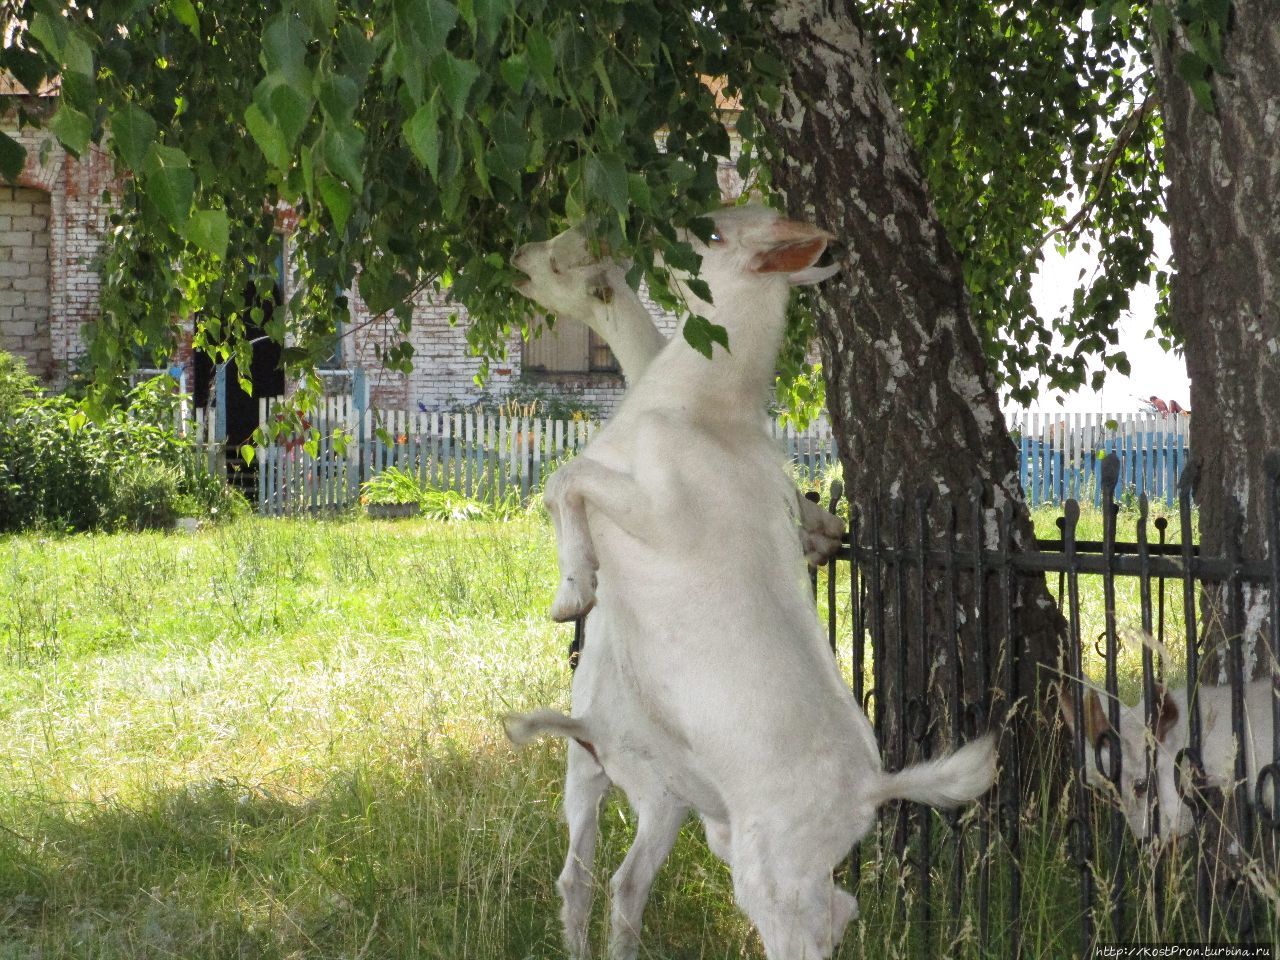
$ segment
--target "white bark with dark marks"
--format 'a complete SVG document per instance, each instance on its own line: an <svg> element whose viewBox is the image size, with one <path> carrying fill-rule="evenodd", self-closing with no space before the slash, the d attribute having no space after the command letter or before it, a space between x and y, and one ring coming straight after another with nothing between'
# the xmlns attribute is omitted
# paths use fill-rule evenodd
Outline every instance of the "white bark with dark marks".
<svg viewBox="0 0 1280 960"><path fill-rule="evenodd" d="M1171 284L1171 319L1183 337L1191 386L1191 449L1196 469L1202 552L1216 556L1228 550L1237 509L1241 512L1240 545L1244 558L1268 557L1267 455L1280 452L1280 18L1273 3L1235 3L1231 26L1224 36L1225 69L1212 77L1216 116L1201 108L1176 70L1177 55L1187 48L1183 36L1155 46L1155 59L1164 117L1167 198L1175 272ZM1246 592L1244 633L1247 661L1257 676L1266 672L1265 639L1269 631L1268 590ZM1208 637L1212 643L1235 630L1220 623L1215 597L1206 596L1206 617L1217 629ZM1218 659L1218 681L1225 679Z"/></svg>
<svg viewBox="0 0 1280 960"><path fill-rule="evenodd" d="M843 241L842 272L823 286L816 306L828 402L852 502L865 505L878 496L902 494L911 505L921 484L954 495L962 506L975 479L981 480L989 508L1013 504L1015 542L1029 545L1033 535L1019 481L1017 455L1000 410L994 379L970 316L959 259L946 238L904 127L877 69L868 41L848 10L816 0L791 0L773 17L773 47L793 69L780 114L768 123L779 150L771 162L774 186L786 197L789 213L826 226ZM1022 693L1041 686L1054 675L1036 666L1056 663L1063 630L1061 617L1040 576L1020 581L1015 644L1023 664ZM972 669L974 637L962 626L967 700L978 696ZM930 612L930 640L935 657L944 651L942 607ZM919 689L928 666L908 656L908 688ZM950 667L937 673L939 684L949 683ZM987 523L988 547L994 546L994 523Z"/></svg>

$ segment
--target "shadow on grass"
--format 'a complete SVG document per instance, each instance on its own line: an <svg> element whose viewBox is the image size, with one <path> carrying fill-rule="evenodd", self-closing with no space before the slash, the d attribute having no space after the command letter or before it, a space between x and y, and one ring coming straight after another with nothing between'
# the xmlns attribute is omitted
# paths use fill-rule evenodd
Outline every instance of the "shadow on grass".
<svg viewBox="0 0 1280 960"><path fill-rule="evenodd" d="M24 825L0 830L0 958L246 958L385 957L493 960L562 957L554 882L564 855L564 831L559 815L562 750L543 746L517 755L499 744L469 752L438 753L399 764L355 761L310 797L291 796L235 781L213 780L154 791L138 800L75 806L9 799L0 822ZM707 854L696 827L689 826L655 891L642 957L721 958L753 956L750 933L732 906L727 871ZM623 805L606 808L599 865L602 891L631 840L632 825ZM605 896L597 897L597 943L603 945Z"/></svg>

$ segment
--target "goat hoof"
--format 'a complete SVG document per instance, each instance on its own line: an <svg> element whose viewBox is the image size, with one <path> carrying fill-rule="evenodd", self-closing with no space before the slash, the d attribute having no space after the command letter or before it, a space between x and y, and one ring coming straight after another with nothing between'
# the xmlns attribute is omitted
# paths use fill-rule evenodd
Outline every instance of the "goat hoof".
<svg viewBox="0 0 1280 960"><path fill-rule="evenodd" d="M562 581L551 606L550 617L554 622L571 622L585 616L594 606L596 601L595 590L595 576L583 580L569 578Z"/></svg>

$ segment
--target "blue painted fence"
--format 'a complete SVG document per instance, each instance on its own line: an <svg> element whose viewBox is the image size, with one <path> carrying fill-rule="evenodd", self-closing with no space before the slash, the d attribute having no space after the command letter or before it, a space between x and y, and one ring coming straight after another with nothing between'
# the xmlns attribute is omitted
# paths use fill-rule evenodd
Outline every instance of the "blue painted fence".
<svg viewBox="0 0 1280 960"><path fill-rule="evenodd" d="M1189 457L1189 415L1168 414L1069 414L1020 412L1010 417L1011 430L1020 452L1020 479L1030 505L1057 504L1068 498L1101 505L1100 460L1111 452L1120 458L1121 470L1117 496L1143 495L1172 504L1176 498L1178 479Z"/></svg>

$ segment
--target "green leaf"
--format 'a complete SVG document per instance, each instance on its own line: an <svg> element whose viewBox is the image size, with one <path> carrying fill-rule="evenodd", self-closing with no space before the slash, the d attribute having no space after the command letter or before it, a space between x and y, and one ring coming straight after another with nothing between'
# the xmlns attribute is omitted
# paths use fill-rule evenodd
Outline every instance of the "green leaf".
<svg viewBox="0 0 1280 960"><path fill-rule="evenodd" d="M475 123L469 121L465 128L465 132L468 144L470 148L473 172L477 181L485 195L492 196L492 191L488 169L487 158L487 153L483 136Z"/></svg>
<svg viewBox="0 0 1280 960"><path fill-rule="evenodd" d="M278 82L270 94L270 104L277 128L283 136L286 146L292 148L305 128L312 109L312 100L298 92L294 87L283 82Z"/></svg>
<svg viewBox="0 0 1280 960"><path fill-rule="evenodd" d="M318 93L320 103L323 110L330 118L342 123L350 122L359 103L360 87L350 78L340 74L326 76L320 83Z"/></svg>
<svg viewBox="0 0 1280 960"><path fill-rule="evenodd" d="M146 195L167 222L180 232L189 218L191 204L194 193L194 175L187 157L183 150L153 143L147 153L143 167Z"/></svg>
<svg viewBox="0 0 1280 960"><path fill-rule="evenodd" d="M116 147L121 157L129 168L134 171L141 169L148 149L155 139L156 123L146 111L134 104L128 103L113 113L110 120L109 129L111 141Z"/></svg>
<svg viewBox="0 0 1280 960"><path fill-rule="evenodd" d="M250 104L245 111L245 121L247 129L269 163L278 170L286 170L290 165L290 151L283 134L266 116L256 104Z"/></svg>
<svg viewBox="0 0 1280 960"><path fill-rule="evenodd" d="M1183 51L1176 59L1176 71L1182 79L1190 84L1206 78L1209 72L1209 63L1195 52Z"/></svg>
<svg viewBox="0 0 1280 960"><path fill-rule="evenodd" d="M502 27L513 11L513 0L473 0L474 22L473 28L476 32L477 38L491 42L497 37Z"/></svg>
<svg viewBox="0 0 1280 960"><path fill-rule="evenodd" d="M426 65L416 53L412 45L406 44L395 44L384 71L400 78L404 91L415 105L424 101L424 91L426 80Z"/></svg>
<svg viewBox="0 0 1280 960"><path fill-rule="evenodd" d="M363 172L361 164L364 141L363 134L355 127L340 128L326 125L322 140L323 155L329 170L346 180L357 191L363 190Z"/></svg>
<svg viewBox="0 0 1280 960"><path fill-rule="evenodd" d="M280 73L286 82L301 91L310 89L312 76L305 63L307 50L306 45L310 38L301 20L286 13L273 18L264 31L262 49L264 62L269 73Z"/></svg>
<svg viewBox="0 0 1280 960"><path fill-rule="evenodd" d="M428 171L434 180L439 180L440 139L439 132L439 93L437 92L415 112L413 116L404 124L403 133L407 143L417 159Z"/></svg>
<svg viewBox="0 0 1280 960"><path fill-rule="evenodd" d="M69 37L70 29L67 20L61 16L40 11L33 17L28 31L50 55L60 62L63 60L64 47Z"/></svg>
<svg viewBox="0 0 1280 960"><path fill-rule="evenodd" d="M342 233L345 229L354 205L354 198L351 192L343 182L332 176L322 176L317 185L323 201L333 220L338 233Z"/></svg>
<svg viewBox="0 0 1280 960"><path fill-rule="evenodd" d="M727 350L729 345L727 330L722 326L714 324L702 316L696 315L691 315L684 324L683 333L686 342L701 354L710 359L712 355L713 345L717 343Z"/></svg>
<svg viewBox="0 0 1280 960"><path fill-rule="evenodd" d="M466 101L472 87L482 71L474 62L460 59L447 51L432 62L432 75L439 84L446 103L454 115L460 118L466 116Z"/></svg>
<svg viewBox="0 0 1280 960"><path fill-rule="evenodd" d="M528 132L517 116L506 108L495 115L489 126L489 133L494 143L489 153L492 174L508 183L518 195L521 191L521 179L529 152L529 137Z"/></svg>
<svg viewBox="0 0 1280 960"><path fill-rule="evenodd" d="M550 91L555 91L558 87L556 75L554 52L550 41L544 33L537 31L531 31L526 40L529 61L535 75L541 82L543 88Z"/></svg>
<svg viewBox="0 0 1280 960"><path fill-rule="evenodd" d="M615 211L625 216L628 211L630 191L626 168L622 158L615 155L601 157L593 155L586 160L585 175L589 192L602 199Z"/></svg>
<svg viewBox="0 0 1280 960"><path fill-rule="evenodd" d="M1207 113L1216 115L1216 104L1210 83L1206 80L1195 80L1189 82L1189 87L1199 106Z"/></svg>
<svg viewBox="0 0 1280 960"><path fill-rule="evenodd" d="M359 83L367 76L376 58L374 43L359 25L349 22L342 22L338 28L338 45L344 61L343 72Z"/></svg>
<svg viewBox="0 0 1280 960"><path fill-rule="evenodd" d="M63 62L65 72L77 74L92 79L95 73L94 59L92 51L84 39L72 31L68 36L64 47Z"/></svg>
<svg viewBox="0 0 1280 960"><path fill-rule="evenodd" d="M67 150L78 156L87 148L92 134L92 122L88 116L63 101L49 123L49 128Z"/></svg>
<svg viewBox="0 0 1280 960"><path fill-rule="evenodd" d="M504 59L501 63L499 68L503 79L509 88L518 93L522 91L529 74L529 61L524 53L516 53Z"/></svg>
<svg viewBox="0 0 1280 960"><path fill-rule="evenodd" d="M219 260L224 260L229 241L229 221L225 210L220 209L196 210L192 213L183 230L183 236L190 242Z"/></svg>
<svg viewBox="0 0 1280 960"><path fill-rule="evenodd" d="M417 48L418 55L425 60L429 60L446 49L447 38L458 18L458 10L454 5L443 0L396 0L395 10L405 32Z"/></svg>
<svg viewBox="0 0 1280 960"><path fill-rule="evenodd" d="M256 455L255 447L251 444L246 443L240 446L240 454L246 466L251 466Z"/></svg>
<svg viewBox="0 0 1280 960"><path fill-rule="evenodd" d="M169 12L198 39L201 37L201 29L198 14L191 0L169 0Z"/></svg>
<svg viewBox="0 0 1280 960"><path fill-rule="evenodd" d="M652 193L645 177L637 172L628 175L628 191L629 201L641 210L646 211L651 210L653 201Z"/></svg>
<svg viewBox="0 0 1280 960"><path fill-rule="evenodd" d="M711 291L707 282L699 278L690 278L686 280L686 285L691 293L696 297L708 303L713 303L713 297Z"/></svg>
<svg viewBox="0 0 1280 960"><path fill-rule="evenodd" d="M309 25L314 33L326 33L334 29L337 19L337 7L334 0L301 0L300 4Z"/></svg>
<svg viewBox="0 0 1280 960"><path fill-rule="evenodd" d="M27 150L6 132L0 130L0 176L12 183L16 182L24 169Z"/></svg>

